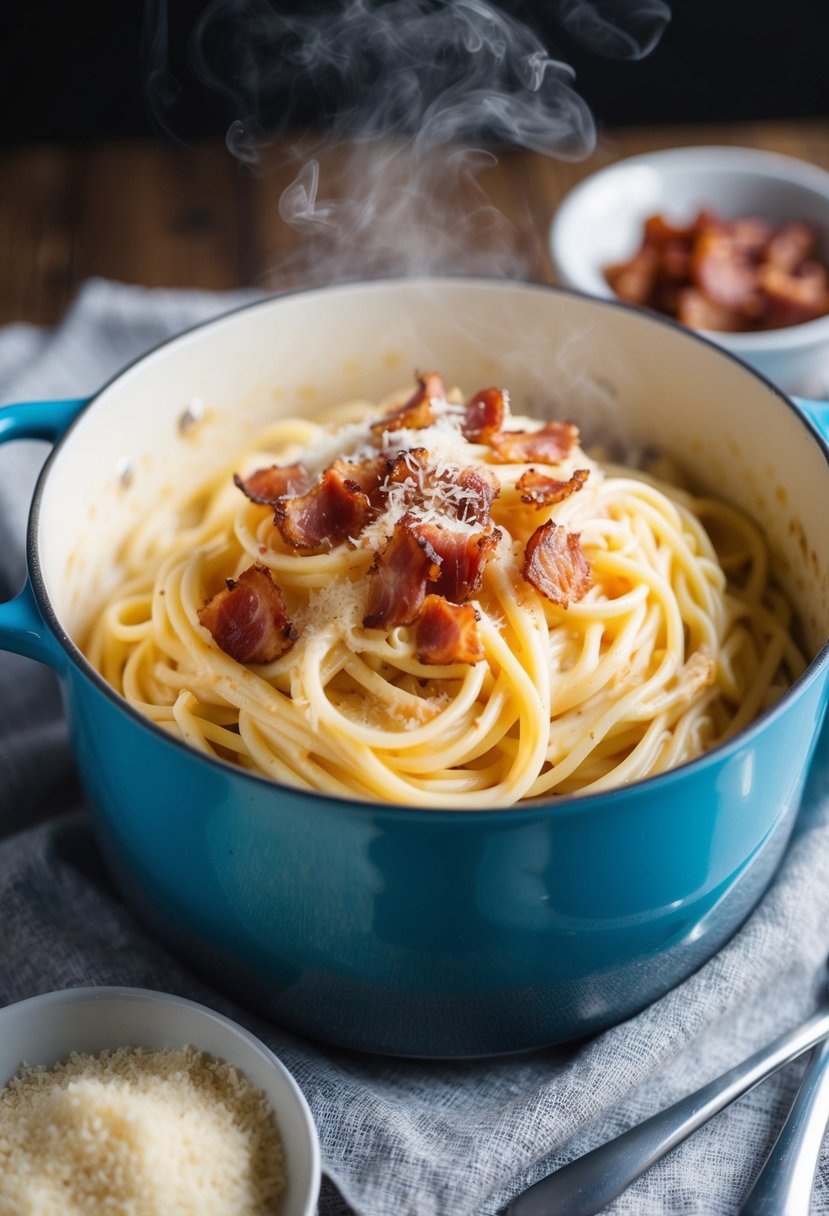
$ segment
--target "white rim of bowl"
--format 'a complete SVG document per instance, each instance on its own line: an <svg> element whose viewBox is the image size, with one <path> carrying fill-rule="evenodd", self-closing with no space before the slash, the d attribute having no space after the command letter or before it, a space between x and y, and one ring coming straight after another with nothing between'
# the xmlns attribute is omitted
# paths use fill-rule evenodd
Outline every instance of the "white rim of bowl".
<svg viewBox="0 0 829 1216"><path fill-rule="evenodd" d="M315 1212L321 1183L321 1153L317 1128L305 1096L289 1070L269 1047L257 1036L239 1023L202 1003L164 991L144 988L112 985L102 985L59 989L35 995L0 1007L0 1034L7 1012L73 1003L84 1003L104 1000L175 1005L187 1008L199 1016L217 1023L233 1037L243 1040L259 1055L268 1066L281 1076L294 1097L309 1149L310 1165L310 1188L304 1209L306 1213Z"/></svg>

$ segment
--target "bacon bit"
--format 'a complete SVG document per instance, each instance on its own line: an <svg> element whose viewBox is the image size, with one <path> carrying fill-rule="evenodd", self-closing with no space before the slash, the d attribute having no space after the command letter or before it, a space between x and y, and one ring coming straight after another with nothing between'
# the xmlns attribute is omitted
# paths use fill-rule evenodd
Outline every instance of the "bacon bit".
<svg viewBox="0 0 829 1216"><path fill-rule="evenodd" d="M772 266L761 267L760 282L768 318L777 328L816 319L829 311L829 288L826 269L818 262L805 262L795 275Z"/></svg>
<svg viewBox="0 0 829 1216"><path fill-rule="evenodd" d="M628 261L604 268L605 278L618 296L630 302L654 308L696 328L736 332L764 330L792 325L829 313L829 291L821 290L817 273L826 274L829 268L814 261L817 234L811 225L797 221L778 225L752 215L726 220L701 210L692 225L681 227L671 225L660 214L645 221L641 246Z"/></svg>
<svg viewBox="0 0 829 1216"><path fill-rule="evenodd" d="M268 663L278 658L291 647L297 635L287 616L282 596L267 567L257 562L242 573L237 580L228 579L226 587L208 600L198 612L199 622L209 630L218 646L239 663Z"/></svg>
<svg viewBox="0 0 829 1216"><path fill-rule="evenodd" d="M420 479L420 475L428 469L429 454L426 448L420 447L399 452L396 457L388 459L386 467L386 480L389 485L410 482L417 485Z"/></svg>
<svg viewBox="0 0 829 1216"><path fill-rule="evenodd" d="M430 546L428 540L419 535L410 516L404 516L395 526L392 536L383 549L377 556L370 572L367 609L363 622L364 627L388 629L396 625L410 623L416 617L425 597L427 582L438 579L442 559Z"/></svg>
<svg viewBox="0 0 829 1216"><path fill-rule="evenodd" d="M681 241L669 241L664 246L661 252L661 264L659 268L659 278L662 282L664 291L664 285L675 285L684 281L690 276L691 254L690 247Z"/></svg>
<svg viewBox="0 0 829 1216"><path fill-rule="evenodd" d="M737 310L748 316L757 312L759 305L755 272L750 262L725 232L710 228L701 233L696 240L691 257L691 272L697 286L715 305Z"/></svg>
<svg viewBox="0 0 829 1216"><path fill-rule="evenodd" d="M741 217L730 222L728 226L729 235L742 252L753 258L761 257L764 250L773 237L774 229L770 223L757 217ZM711 222L715 222L711 216Z"/></svg>
<svg viewBox="0 0 829 1216"><path fill-rule="evenodd" d="M485 443L490 441L491 437L500 430L509 412L507 400L503 391L495 386L482 390L465 403L464 410L464 419L461 426L462 433L469 442Z"/></svg>
<svg viewBox="0 0 829 1216"><path fill-rule="evenodd" d="M445 389L441 376L436 373L428 373L418 379L418 389L406 402L372 425L371 430L381 435L384 431L395 431L403 429L422 429L431 425L434 420L431 409L432 399L445 400Z"/></svg>
<svg viewBox="0 0 829 1216"><path fill-rule="evenodd" d="M736 311L717 304L710 300L698 288L686 287L679 291L677 299L676 314L679 321L693 328L724 332L741 331L744 327L744 318Z"/></svg>
<svg viewBox="0 0 829 1216"><path fill-rule="evenodd" d="M589 471L581 469L575 470L569 480L557 480L535 470L531 469L521 475L516 484L516 488L521 494L521 501L538 507L555 505L581 489L588 479Z"/></svg>
<svg viewBox="0 0 829 1216"><path fill-rule="evenodd" d="M673 243L682 243L689 244L695 235L697 224L693 222L687 225L678 225L668 222L662 214L656 214L648 217L644 223L644 244L649 247L661 248Z"/></svg>
<svg viewBox="0 0 829 1216"><path fill-rule="evenodd" d="M438 571L429 574L430 581L434 582L434 592L455 603L463 603L480 589L486 564L495 554L501 535L500 530L494 529L471 533L455 531L433 524L418 523L412 527L418 537L438 559Z"/></svg>
<svg viewBox="0 0 829 1216"><path fill-rule="evenodd" d="M496 475L484 467L466 466L458 471L454 483L465 491L471 491L476 497L465 498L457 510L457 517L461 522L474 523L485 525L489 524L491 504L500 494L500 483Z"/></svg>
<svg viewBox="0 0 829 1216"><path fill-rule="evenodd" d="M278 499L288 495L304 493L312 483L312 477L301 463L289 466L272 466L260 469L243 479L237 474L233 475L234 483L250 500L257 504L275 506Z"/></svg>
<svg viewBox="0 0 829 1216"><path fill-rule="evenodd" d="M642 305L649 301L655 286L659 262L658 256L655 250L646 246L641 249L626 262L609 265L604 268L604 275L609 285L619 298L631 304Z"/></svg>
<svg viewBox="0 0 829 1216"><path fill-rule="evenodd" d="M338 458L330 467L345 483L357 486L375 508L382 505L382 498L380 488L386 477L389 462L385 456L368 457L361 461L350 461Z"/></svg>
<svg viewBox="0 0 829 1216"><path fill-rule="evenodd" d="M417 620L415 636L417 659L424 664L446 665L461 662L473 665L483 659L484 651L477 628L478 615L471 604L457 605L435 594L430 594L425 598Z"/></svg>
<svg viewBox="0 0 829 1216"><path fill-rule="evenodd" d="M786 273L794 273L809 259L813 257L816 242L814 231L803 223L793 222L781 226L769 241L764 260L770 265Z"/></svg>
<svg viewBox="0 0 829 1216"><path fill-rule="evenodd" d="M400 452L398 456L388 462L387 486L402 484L411 486L411 493L406 498L414 505L422 505L427 495L441 485L456 486L465 492L458 503L448 497L442 505L445 514L462 522L486 525L489 521L491 504L500 493L500 483L494 473L482 467L464 466L453 473L449 471L438 474L435 468L429 466L429 453L424 447Z"/></svg>
<svg viewBox="0 0 829 1216"><path fill-rule="evenodd" d="M578 601L585 595L591 584L590 568L580 542L580 534L569 532L549 521L535 530L526 545L523 577L552 602L566 609L569 604Z"/></svg>
<svg viewBox="0 0 829 1216"><path fill-rule="evenodd" d="M438 525L421 523L409 514L396 524L391 538L377 557L370 573L367 612L362 624L368 628L386 628L411 623L418 614L430 583L433 593L460 604L470 598L480 587L485 566L496 550L501 533L496 529L473 533L453 531Z"/></svg>
<svg viewBox="0 0 829 1216"><path fill-rule="evenodd" d="M489 441L496 460L503 463L526 463L534 460L541 463L556 464L567 455L578 440L579 432L577 426L573 423L550 422L537 431L504 431L494 434Z"/></svg>
<svg viewBox="0 0 829 1216"><path fill-rule="evenodd" d="M288 544L295 548L320 551L343 542L350 537L356 537L367 523L372 511L370 500L357 481L346 475L351 470L348 462L338 461L325 471L317 485L305 495L279 499L274 508L274 521Z"/></svg>

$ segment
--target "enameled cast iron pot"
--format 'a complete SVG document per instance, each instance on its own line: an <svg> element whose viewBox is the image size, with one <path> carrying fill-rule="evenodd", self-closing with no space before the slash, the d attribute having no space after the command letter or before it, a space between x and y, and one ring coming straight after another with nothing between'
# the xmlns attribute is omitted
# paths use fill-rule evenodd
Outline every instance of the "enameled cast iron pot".
<svg viewBox="0 0 829 1216"><path fill-rule="evenodd" d="M0 645L48 663L61 674L76 753L106 858L129 905L164 943L221 987L298 1031L349 1047L409 1055L456 1056L511 1052L574 1038L628 1016L670 988L715 952L745 918L769 882L787 841L826 706L829 621L829 471L820 406L810 407L814 419L734 358L677 326L614 303L538 286L471 280L414 281L348 285L271 299L208 323L159 348L124 371L88 402L29 403L0 410L0 440L44 436L56 442L34 495L28 538L29 582L17 599L0 607ZM587 438L665 449L691 468L702 487L733 500L760 521L771 545L775 571L797 605L811 666L779 703L729 744L676 771L609 793L498 811L446 812L351 802L295 791L206 758L171 738L127 707L87 664L75 641L113 576L119 540L160 496L214 466L276 416L310 411L355 396L378 399L431 367L470 392L493 382L510 388L514 411L576 419ZM180 420L196 398L204 405L201 421L187 428Z"/></svg>

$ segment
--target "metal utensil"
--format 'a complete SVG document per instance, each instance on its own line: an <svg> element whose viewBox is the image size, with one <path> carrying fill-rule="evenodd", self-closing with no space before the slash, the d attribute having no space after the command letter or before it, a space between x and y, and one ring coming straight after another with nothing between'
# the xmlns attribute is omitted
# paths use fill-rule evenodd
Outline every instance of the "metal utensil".
<svg viewBox="0 0 829 1216"><path fill-rule="evenodd" d="M725 1107L779 1068L829 1036L829 1005L829 1001L801 1025L785 1033L744 1061L698 1090L604 1144L590 1151L537 1182L514 1200L507 1210L508 1216L594 1216L658 1160Z"/></svg>
<svg viewBox="0 0 829 1216"><path fill-rule="evenodd" d="M776 1141L740 1211L740 1216L809 1216L814 1178L829 1117L829 1042L825 1042L814 1050L794 1103Z"/></svg>

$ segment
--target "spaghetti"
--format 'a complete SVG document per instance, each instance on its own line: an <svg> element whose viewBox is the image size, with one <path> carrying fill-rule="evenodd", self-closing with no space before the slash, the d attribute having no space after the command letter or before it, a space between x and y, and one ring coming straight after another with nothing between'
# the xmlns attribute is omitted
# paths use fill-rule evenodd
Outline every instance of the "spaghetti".
<svg viewBox="0 0 829 1216"><path fill-rule="evenodd" d="M467 401L427 375L411 398L379 408L356 403L325 422L294 418L275 423L227 468L149 515L122 546L123 580L96 618L85 650L94 666L134 708L197 749L289 785L333 795L428 807L470 809L504 806L536 797L607 790L683 764L735 734L777 698L805 666L792 635L789 603L770 583L765 543L754 523L724 502L692 496L675 485L591 459L579 445L576 427L510 416L507 394L490 388Z"/></svg>

